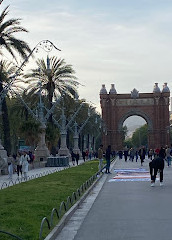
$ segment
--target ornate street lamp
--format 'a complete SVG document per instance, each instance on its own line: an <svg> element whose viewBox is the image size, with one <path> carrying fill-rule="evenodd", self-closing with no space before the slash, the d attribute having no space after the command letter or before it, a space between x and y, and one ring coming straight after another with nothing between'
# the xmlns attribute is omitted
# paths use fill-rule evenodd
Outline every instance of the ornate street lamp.
<svg viewBox="0 0 172 240"><path fill-rule="evenodd" d="M70 156L70 152L68 148L67 147L66 141L67 133L67 128L72 129L71 126L71 125L81 109L84 103L82 102L79 107L76 111L72 116L69 122L67 124L66 117L64 111L64 103L63 101L63 105L61 110L62 112L60 119L61 120L59 124L59 120L58 122L54 117L52 118L54 122L60 130L61 140L61 144L60 148L58 152L58 156Z"/></svg>
<svg viewBox="0 0 172 240"><path fill-rule="evenodd" d="M75 153L79 153L80 156L81 154L78 144L79 136L79 135L83 129L86 125L91 116L91 112L89 107L88 110L88 116L84 122L82 124L80 128L79 128L77 123L75 120L74 127L74 132L72 128L69 129L73 132L74 145L73 152Z"/></svg>

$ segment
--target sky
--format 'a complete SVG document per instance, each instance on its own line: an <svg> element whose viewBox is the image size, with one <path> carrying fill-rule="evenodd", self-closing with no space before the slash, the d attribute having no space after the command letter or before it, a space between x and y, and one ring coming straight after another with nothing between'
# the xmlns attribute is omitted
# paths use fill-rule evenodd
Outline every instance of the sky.
<svg viewBox="0 0 172 240"><path fill-rule="evenodd" d="M100 105L99 94L102 84L105 84L108 93L112 84L115 84L117 93L130 93L135 87L140 93L153 92L154 83L158 83L161 90L164 83L167 82L170 89L172 89L172 7L172 0L89 0L85 1L77 0L65 0L61 1L55 0L48 1L42 0L4 0L0 7L1 12L9 4L9 18L21 18L22 25L30 32L21 34L22 39L28 42L32 50L40 41L47 39L51 41L58 48L62 50L60 52L54 49L48 55L64 58L67 64L71 64L76 73L80 85L79 90L80 99L84 98L100 111ZM35 57L46 57L46 52L41 48ZM28 64L34 64L33 61Z"/></svg>

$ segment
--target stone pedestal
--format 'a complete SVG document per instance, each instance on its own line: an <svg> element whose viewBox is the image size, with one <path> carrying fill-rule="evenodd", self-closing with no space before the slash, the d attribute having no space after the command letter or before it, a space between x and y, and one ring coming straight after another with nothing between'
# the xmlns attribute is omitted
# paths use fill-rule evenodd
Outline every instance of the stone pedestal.
<svg viewBox="0 0 172 240"><path fill-rule="evenodd" d="M69 156L70 158L71 155L69 150L66 145L66 132L62 132L64 133L61 133L61 144L60 148L58 152L58 156Z"/></svg>
<svg viewBox="0 0 172 240"><path fill-rule="evenodd" d="M46 129L42 128L42 133L40 135L40 140L37 147L36 148L34 152L35 156L35 165L36 163L37 162L42 162L47 161L47 157L51 156L50 155L50 153L46 145L45 140L45 130Z"/></svg>
<svg viewBox="0 0 172 240"><path fill-rule="evenodd" d="M80 150L78 146L78 142L79 138L78 134L73 137L74 141L74 145L73 152L76 153L74 154L79 153L80 157L81 155L81 154Z"/></svg>

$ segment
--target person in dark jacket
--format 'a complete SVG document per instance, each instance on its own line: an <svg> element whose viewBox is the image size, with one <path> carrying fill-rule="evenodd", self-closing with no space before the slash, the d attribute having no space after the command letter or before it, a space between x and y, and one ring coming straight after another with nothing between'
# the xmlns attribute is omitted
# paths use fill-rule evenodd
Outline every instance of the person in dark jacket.
<svg viewBox="0 0 172 240"><path fill-rule="evenodd" d="M161 157L158 156L154 158L149 164L151 179L151 186L154 187L155 185L156 176L159 170L160 176L160 186L164 185L163 184L163 175L164 163L164 159Z"/></svg>
<svg viewBox="0 0 172 240"><path fill-rule="evenodd" d="M139 154L141 162L141 166L143 166L144 158L145 160L146 151L143 145L141 148L142 149L140 149L138 154Z"/></svg>
<svg viewBox="0 0 172 240"><path fill-rule="evenodd" d="M78 165L79 160L79 156L80 158L78 151L75 155L75 157L77 165Z"/></svg>
<svg viewBox="0 0 172 240"><path fill-rule="evenodd" d="M83 149L82 154L82 156L85 163L86 153Z"/></svg>
<svg viewBox="0 0 172 240"><path fill-rule="evenodd" d="M125 148L124 151L124 155L125 163L127 161L128 153L128 148Z"/></svg>
<svg viewBox="0 0 172 240"><path fill-rule="evenodd" d="M110 163L111 151L111 147L110 144L106 150L105 159L106 157L106 169L105 173L110 173Z"/></svg>
<svg viewBox="0 0 172 240"><path fill-rule="evenodd" d="M74 152L72 150L71 152L72 164L75 165L75 158L76 156Z"/></svg>
<svg viewBox="0 0 172 240"><path fill-rule="evenodd" d="M161 147L159 153L159 157L163 158L164 160L166 156L165 148Z"/></svg>

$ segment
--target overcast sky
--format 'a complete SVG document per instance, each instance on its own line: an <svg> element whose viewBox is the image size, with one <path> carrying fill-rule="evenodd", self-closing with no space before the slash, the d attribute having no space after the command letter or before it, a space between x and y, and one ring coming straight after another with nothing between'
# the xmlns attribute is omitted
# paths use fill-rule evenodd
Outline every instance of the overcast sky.
<svg viewBox="0 0 172 240"><path fill-rule="evenodd" d="M53 50L50 52L50 56L56 55L60 58L64 58L68 64L72 64L79 81L82 85L79 89L79 93L80 97L92 102L95 106L99 106L99 93L102 84L105 84L108 92L111 84L114 83L118 93L130 93L135 88L140 92L152 92L154 84L157 81L161 90L164 82L167 82L170 89L172 89L172 4L172 0L88 0L84 1L80 0L64 0L60 1L56 0L4 0L0 6L1 11L8 5L10 5L10 18L22 18L22 26L26 28L29 32L28 34L22 34L22 38L29 43L30 47L34 48L39 41L46 39L52 41L54 45L62 50L61 52ZM44 51L40 51L38 55L45 55Z"/></svg>

